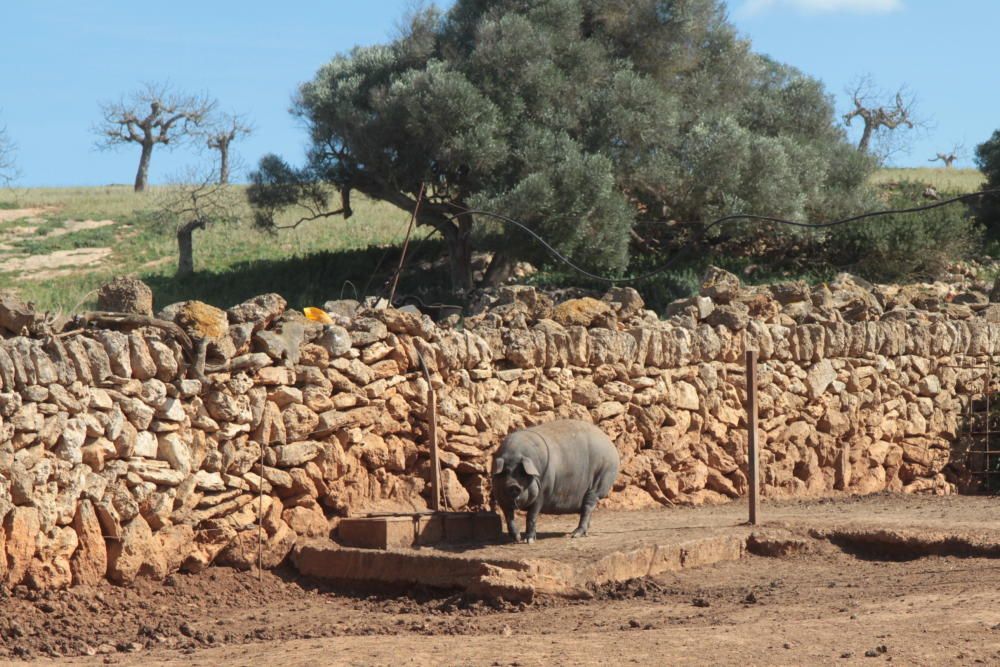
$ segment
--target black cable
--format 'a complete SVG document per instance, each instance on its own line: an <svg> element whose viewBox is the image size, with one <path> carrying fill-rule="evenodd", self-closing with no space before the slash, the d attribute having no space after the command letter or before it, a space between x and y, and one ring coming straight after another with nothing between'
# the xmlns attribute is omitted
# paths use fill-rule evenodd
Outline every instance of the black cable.
<svg viewBox="0 0 1000 667"><path fill-rule="evenodd" d="M490 211L471 209L463 209L462 213L454 215L479 215L493 218L513 225L528 233L540 243L556 258L582 275L598 281L615 284L641 281L663 273L678 259L688 247L700 242L711 229L719 225L737 220L744 220L776 223L801 228L824 229L881 216L922 212L988 194L1000 194L1000 187L957 196L930 204L900 209L889 209L865 213L838 220L822 223L809 223L753 214L735 214L720 218L701 228L700 232L669 259L657 268L644 274L623 278L611 278L595 274L578 266L557 250L542 237L523 223L508 216Z"/></svg>

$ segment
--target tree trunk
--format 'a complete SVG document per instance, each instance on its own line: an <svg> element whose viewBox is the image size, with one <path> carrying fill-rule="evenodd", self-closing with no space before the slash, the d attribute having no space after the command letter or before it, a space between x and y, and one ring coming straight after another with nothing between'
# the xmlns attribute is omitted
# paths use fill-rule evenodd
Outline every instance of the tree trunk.
<svg viewBox="0 0 1000 667"><path fill-rule="evenodd" d="M859 142L858 151L866 154L868 151L870 141L873 130L873 125L866 120L863 132Z"/></svg>
<svg viewBox="0 0 1000 667"><path fill-rule="evenodd" d="M220 153L220 162L219 185L227 185L229 180L229 166L228 143L220 143L218 150Z"/></svg>
<svg viewBox="0 0 1000 667"><path fill-rule="evenodd" d="M154 144L150 141L142 143L142 150L137 174L135 179L134 192L141 192L145 190L148 180L148 171Z"/></svg>
<svg viewBox="0 0 1000 667"><path fill-rule="evenodd" d="M467 295L473 289L472 262L472 215L463 214L455 217L458 226L452 227L455 231L446 235L446 241L448 246L451 277L453 290L456 294Z"/></svg>
<svg viewBox="0 0 1000 667"><path fill-rule="evenodd" d="M502 250L495 253L484 275L482 282L482 286L487 287L496 287L508 279L513 271L514 263L508 254Z"/></svg>
<svg viewBox="0 0 1000 667"><path fill-rule="evenodd" d="M180 277L187 276L193 273L194 269L193 256L193 232L198 229L204 229L207 223L202 219L198 219L187 222L177 230L178 252L178 264L176 276Z"/></svg>

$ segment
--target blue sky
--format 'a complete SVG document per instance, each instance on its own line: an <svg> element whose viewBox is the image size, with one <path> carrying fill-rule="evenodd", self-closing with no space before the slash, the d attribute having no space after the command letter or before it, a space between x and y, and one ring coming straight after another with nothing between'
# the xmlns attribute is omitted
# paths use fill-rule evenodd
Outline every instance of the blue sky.
<svg viewBox="0 0 1000 667"><path fill-rule="evenodd" d="M272 150L296 161L301 157L306 135L287 112L293 90L333 55L357 45L386 41L413 0L302 0L286 4L253 0L239 2L175 0L165 4L67 0L3 0L0 10L0 122L17 145L21 186L97 185L132 182L138 158L138 148L130 145L114 152L97 152L92 127L99 117L98 101L115 99L146 81L168 81L179 90L211 93L225 110L247 114L258 130L241 144L238 150L248 165ZM918 96L918 110L932 125L914 141L910 154L896 157L899 164L923 166L937 152L964 142L967 167L974 147L1000 126L1000 89L991 46L1000 17L1000 2L987 0L731 0L730 17L755 48L823 80L843 111L848 101L844 89L857 75L868 74L886 90L905 84ZM152 158L151 182L162 182L198 159L190 149L158 150Z"/></svg>

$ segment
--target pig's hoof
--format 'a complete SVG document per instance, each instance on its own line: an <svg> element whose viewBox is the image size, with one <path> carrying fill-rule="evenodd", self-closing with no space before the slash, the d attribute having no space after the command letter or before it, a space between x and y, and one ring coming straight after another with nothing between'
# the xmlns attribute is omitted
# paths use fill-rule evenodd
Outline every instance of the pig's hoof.
<svg viewBox="0 0 1000 667"><path fill-rule="evenodd" d="M571 538L585 537L587 535L587 531L575 530L568 536Z"/></svg>
<svg viewBox="0 0 1000 667"><path fill-rule="evenodd" d="M523 541L524 541L519 533L517 534L511 535L511 542L517 544L523 543Z"/></svg>
<svg viewBox="0 0 1000 667"><path fill-rule="evenodd" d="M529 535L525 540L526 544L531 544L535 543L537 537L533 535Z"/></svg>

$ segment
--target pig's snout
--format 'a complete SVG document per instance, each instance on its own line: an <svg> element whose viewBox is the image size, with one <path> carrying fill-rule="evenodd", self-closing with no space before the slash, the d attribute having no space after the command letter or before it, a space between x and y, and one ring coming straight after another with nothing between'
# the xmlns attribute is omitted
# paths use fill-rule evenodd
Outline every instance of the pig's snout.
<svg viewBox="0 0 1000 667"><path fill-rule="evenodd" d="M508 478L505 483L504 487L506 491L510 496L510 497L515 498L519 496L522 490L520 484L515 480Z"/></svg>

